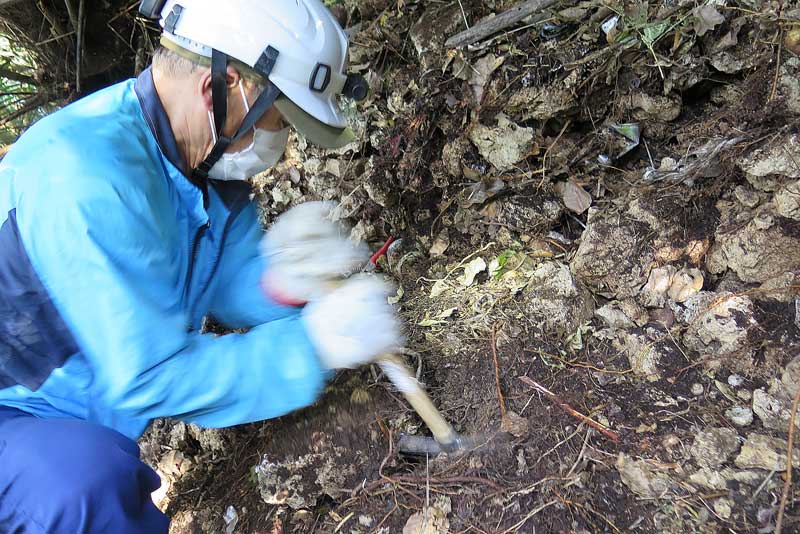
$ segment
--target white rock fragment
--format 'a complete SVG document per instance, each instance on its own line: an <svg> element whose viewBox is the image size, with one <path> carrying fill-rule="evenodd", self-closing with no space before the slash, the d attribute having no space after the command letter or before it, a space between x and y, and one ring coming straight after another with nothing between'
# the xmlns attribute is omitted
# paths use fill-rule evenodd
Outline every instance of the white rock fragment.
<svg viewBox="0 0 800 534"><path fill-rule="evenodd" d="M765 428L784 431L788 431L790 416L791 401L782 396L774 395L761 388L754 390L752 404L753 412L758 416Z"/></svg>
<svg viewBox="0 0 800 534"><path fill-rule="evenodd" d="M742 385L744 381L744 379L741 375L737 374L732 374L728 377L727 381L730 386L736 388Z"/></svg>
<svg viewBox="0 0 800 534"><path fill-rule="evenodd" d="M797 179L800 178L800 167L796 164L800 159L800 134L793 134L769 146L758 150L742 159L740 166L747 174L748 179L752 182L754 178L759 178L771 175L779 175Z"/></svg>
<svg viewBox="0 0 800 534"><path fill-rule="evenodd" d="M749 347L747 340L749 330L757 326L753 310L753 304L749 297L728 292L700 292L687 300L683 318L689 326L682 339L687 347L703 355L720 356L734 353L743 361L749 361L753 349Z"/></svg>
<svg viewBox="0 0 800 534"><path fill-rule="evenodd" d="M787 441L761 434L750 433L747 438L734 462L736 466L745 469L760 469L768 471L782 471L786 469ZM795 448L792 455L792 465L800 468L800 452Z"/></svg>
<svg viewBox="0 0 800 534"><path fill-rule="evenodd" d="M745 406L735 406L725 411L725 413L727 418L736 426L742 427L750 425L753 421L753 411L749 408Z"/></svg>
<svg viewBox="0 0 800 534"><path fill-rule="evenodd" d="M620 453L616 463L616 467L624 484L635 493L644 498L657 498L663 496L669 488L669 478L666 474L656 472L655 468L650 463L645 460L636 460L624 453Z"/></svg>
<svg viewBox="0 0 800 534"><path fill-rule="evenodd" d="M739 449L738 434L734 429L720 427L718 428L712 428L699 432L696 436L690 451L692 456L700 467L716 468L726 462L730 456Z"/></svg>
<svg viewBox="0 0 800 534"><path fill-rule="evenodd" d="M470 130L468 136L481 155L498 170L507 170L526 157L534 143L534 129L519 126L508 119L502 112L497 117L497 126L491 127L479 124Z"/></svg>
<svg viewBox="0 0 800 534"><path fill-rule="evenodd" d="M713 505L715 513L721 518L726 520L730 518L732 513L733 505L733 501L727 498L722 498L715 500Z"/></svg>

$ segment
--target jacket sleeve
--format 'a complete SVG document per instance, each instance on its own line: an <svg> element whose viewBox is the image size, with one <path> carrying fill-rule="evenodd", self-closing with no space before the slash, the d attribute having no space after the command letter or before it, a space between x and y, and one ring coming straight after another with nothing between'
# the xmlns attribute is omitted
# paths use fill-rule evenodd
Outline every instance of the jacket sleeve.
<svg viewBox="0 0 800 534"><path fill-rule="evenodd" d="M261 286L261 278L268 266L267 261L260 253L260 244L263 233L254 203L250 202L235 219L228 233L222 259L218 268L216 289L211 306L211 315L221 323L230 328L243 328L262 324L297 313L297 308L281 305L267 297Z"/></svg>
<svg viewBox="0 0 800 534"><path fill-rule="evenodd" d="M106 180L55 179L32 194L19 196L17 214L21 236L33 265L94 373L91 391L92 419L117 429L125 428L125 421L171 416L211 427L222 427L275 417L314 402L323 386L324 374L297 312L282 314L283 318L257 327L242 335L213 336L187 332L188 319L175 286L185 265L167 245L171 217L160 221L145 192L125 183L115 185Z"/></svg>

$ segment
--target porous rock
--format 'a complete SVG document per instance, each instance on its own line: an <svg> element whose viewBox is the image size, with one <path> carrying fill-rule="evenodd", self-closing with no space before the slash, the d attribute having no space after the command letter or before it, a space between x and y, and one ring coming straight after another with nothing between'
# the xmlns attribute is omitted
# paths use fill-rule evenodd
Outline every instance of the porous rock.
<svg viewBox="0 0 800 534"><path fill-rule="evenodd" d="M719 357L735 353L739 362L745 367L749 364L753 349L747 344L748 330L758 325L753 314L753 306L749 297L726 292L701 292L688 299L682 312L682 317L688 325L683 337L685 346L703 356ZM711 362L716 365L719 361Z"/></svg>
<svg viewBox="0 0 800 534"><path fill-rule="evenodd" d="M776 391L773 387L769 392L762 388L753 391L752 407L753 411L759 418L766 429L779 430L788 432L789 426L792 400L780 391Z"/></svg>
<svg viewBox="0 0 800 534"><path fill-rule="evenodd" d="M724 273L726 269L732 270L743 283L762 283L782 274L800 269L800 223L777 214L773 205L768 205L752 213L737 203L723 200L716 203L721 215L720 225L717 229L715 243L709 252L706 263L708 270L716 274Z"/></svg>
<svg viewBox="0 0 800 534"><path fill-rule="evenodd" d="M460 10L457 5L447 5L433 4L426 9L418 20L411 28L409 34L412 43L417 53L423 68L430 68L431 65L440 61L447 36L453 33L464 23Z"/></svg>
<svg viewBox="0 0 800 534"><path fill-rule="evenodd" d="M327 495L335 500L344 492L343 488L352 487L357 481L361 467L365 464L366 458L363 452L350 450L332 443L329 436L321 434L317 439L312 451L297 457L289 456L278 459L265 456L255 470L259 490L262 498L267 504L284 505L297 509L315 506L320 499Z"/></svg>
<svg viewBox="0 0 800 534"><path fill-rule="evenodd" d="M744 469L756 469L781 471L786 469L787 445L786 440L775 438L763 434L752 433L748 434L739 454L734 461L737 466ZM792 454L792 465L800 468L800 451L795 447Z"/></svg>
<svg viewBox="0 0 800 534"><path fill-rule="evenodd" d="M800 179L800 168L797 164L800 159L800 134L795 133L773 142L766 146L761 148L742 158L739 163L740 168L744 171L749 182L758 189L766 191L774 191L789 178Z"/></svg>
<svg viewBox="0 0 800 534"><path fill-rule="evenodd" d="M643 377L651 383L662 379L661 361L671 356L675 356L677 352L674 344L664 334L664 330L654 327L646 327L617 331L613 343L614 347L624 353L627 357L634 374Z"/></svg>
<svg viewBox="0 0 800 534"><path fill-rule="evenodd" d="M511 121L502 113L497 116L497 125L492 127L477 123L469 132L469 138L476 147L481 155L498 170L506 170L526 157L534 143L534 130L531 128L521 127Z"/></svg>
<svg viewBox="0 0 800 534"><path fill-rule="evenodd" d="M752 423L754 418L752 410L745 406L734 406L725 411L725 413L727 418L735 425L741 427L747 426Z"/></svg>
<svg viewBox="0 0 800 534"><path fill-rule="evenodd" d="M533 271L524 293L526 308L529 318L543 325L545 330L557 332L566 335L571 334L581 325L591 319L594 311L594 303L590 294L580 283L576 281L566 264L556 261L547 261L539 264Z"/></svg>
<svg viewBox="0 0 800 534"><path fill-rule="evenodd" d="M730 456L738 450L739 446L737 433L734 429L718 427L719 428L710 428L700 432L696 436L690 451L697 464L702 467L715 468L727 462Z"/></svg>
<svg viewBox="0 0 800 534"><path fill-rule="evenodd" d="M590 220L581 238L581 242L571 264L575 276L597 293L610 298L624 299L635 296L647 280L649 267L653 259L652 249L641 242L649 232L649 225L636 221L626 221L619 223L609 220Z"/></svg>
<svg viewBox="0 0 800 534"><path fill-rule="evenodd" d="M666 474L657 472L653 466L645 460L635 460L630 456L624 453L620 453L616 462L616 467L620 474L623 483L632 491L641 497L648 498L657 498L662 496L669 489L670 483L669 477Z"/></svg>

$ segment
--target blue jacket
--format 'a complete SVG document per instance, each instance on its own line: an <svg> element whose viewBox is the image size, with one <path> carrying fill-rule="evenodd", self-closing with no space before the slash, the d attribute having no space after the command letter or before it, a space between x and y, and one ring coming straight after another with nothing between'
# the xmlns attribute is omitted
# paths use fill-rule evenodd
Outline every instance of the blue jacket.
<svg viewBox="0 0 800 534"><path fill-rule="evenodd" d="M73 417L101 423L136 439L153 418L170 416L209 427L223 427L277 416L314 402L325 378L297 310L267 300L258 286L265 265L257 249L262 233L248 187L242 182L211 182L207 189L193 185L181 171L180 155L148 70L139 79L118 84L62 109L30 127L0 164L0 403L43 417ZM197 332L206 314L232 328L253 327L248 333L217 336Z"/></svg>

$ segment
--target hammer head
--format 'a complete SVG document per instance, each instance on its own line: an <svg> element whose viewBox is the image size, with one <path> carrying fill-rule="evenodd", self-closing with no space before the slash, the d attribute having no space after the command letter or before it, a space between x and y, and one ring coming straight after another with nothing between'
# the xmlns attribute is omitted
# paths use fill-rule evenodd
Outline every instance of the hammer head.
<svg viewBox="0 0 800 534"><path fill-rule="evenodd" d="M478 443L476 439L458 435L450 443L444 444L439 443L432 437L401 434L397 445L400 453L410 456L429 457L435 456L443 452L450 453L463 452L474 448Z"/></svg>

